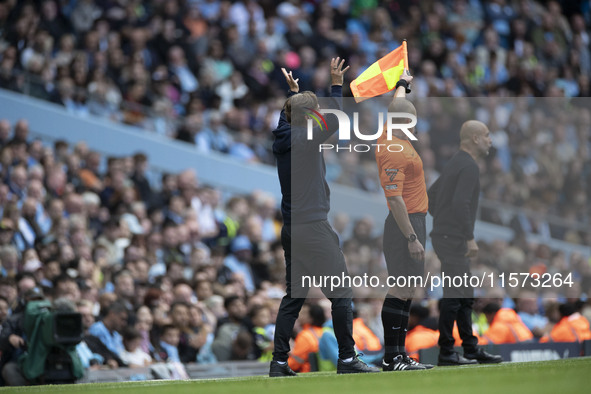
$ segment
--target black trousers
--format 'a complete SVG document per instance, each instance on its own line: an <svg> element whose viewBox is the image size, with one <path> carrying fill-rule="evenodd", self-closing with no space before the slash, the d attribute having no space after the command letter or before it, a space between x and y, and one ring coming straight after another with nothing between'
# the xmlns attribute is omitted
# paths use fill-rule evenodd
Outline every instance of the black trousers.
<svg viewBox="0 0 591 394"><path fill-rule="evenodd" d="M287 361L290 349L289 342L295 322L304 303L309 288L305 287L302 279L302 275L337 275L348 274L343 255L340 249L338 237L328 222L324 220L305 224L293 224L282 228L281 239L285 254L286 264L286 296L282 299L276 320L273 359L277 361ZM335 335L337 339L339 348L339 358L344 359L355 356L354 341L352 334L352 292L350 288L322 288L323 293L332 303L332 316Z"/></svg>
<svg viewBox="0 0 591 394"><path fill-rule="evenodd" d="M454 322L457 322L459 333L465 353L472 353L476 351L478 339L473 335L472 326L472 309L474 302L473 289L469 287L452 287L446 286L443 290L443 298L440 305L439 327L440 335L438 342L441 354L448 355L453 352L454 343L453 330ZM434 249L441 263L441 269L444 274L451 277L470 274L470 261L465 255L467 249L465 240L459 237L432 235L431 238Z"/></svg>

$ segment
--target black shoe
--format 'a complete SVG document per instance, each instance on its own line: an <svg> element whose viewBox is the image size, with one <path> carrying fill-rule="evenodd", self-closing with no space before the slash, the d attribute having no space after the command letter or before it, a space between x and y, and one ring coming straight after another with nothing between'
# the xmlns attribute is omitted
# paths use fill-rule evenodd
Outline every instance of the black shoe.
<svg viewBox="0 0 591 394"><path fill-rule="evenodd" d="M464 358L471 360L474 360L481 364L501 363L504 359L499 355L495 355L488 353L482 349L478 349L475 353L464 353Z"/></svg>
<svg viewBox="0 0 591 394"><path fill-rule="evenodd" d="M453 354L448 355L444 355L440 354L438 358L438 366L448 366L469 365L473 365L478 363L476 360L468 359L455 352L451 353Z"/></svg>
<svg viewBox="0 0 591 394"><path fill-rule="evenodd" d="M399 356L394 357L393 361L387 364L384 360L382 363L382 369L384 372L391 371L402 371L419 370L423 370L427 369L425 366L407 357L406 358L402 355L397 355ZM413 361L408 361L408 360L412 360Z"/></svg>
<svg viewBox="0 0 591 394"><path fill-rule="evenodd" d="M276 377L293 376L297 376L297 373L292 370L286 361L284 364L281 364L276 361L271 361L270 366L269 377Z"/></svg>
<svg viewBox="0 0 591 394"><path fill-rule="evenodd" d="M431 369L435 366L434 365L425 363L421 363L416 360L412 358L407 355L408 356L403 357L405 363L406 362L408 364L419 367L423 367L423 369Z"/></svg>
<svg viewBox="0 0 591 394"><path fill-rule="evenodd" d="M371 367L366 364L361 360L360 360L358 355L356 355L351 362L345 362L339 358L337 368L337 374L342 374L365 373L369 373L380 372L379 368Z"/></svg>

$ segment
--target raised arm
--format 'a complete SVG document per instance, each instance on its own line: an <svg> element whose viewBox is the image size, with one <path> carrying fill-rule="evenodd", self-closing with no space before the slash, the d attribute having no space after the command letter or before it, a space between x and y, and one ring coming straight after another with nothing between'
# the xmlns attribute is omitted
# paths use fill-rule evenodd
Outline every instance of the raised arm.
<svg viewBox="0 0 591 394"><path fill-rule="evenodd" d="M295 79L293 78L292 71L288 72L285 68L281 68L282 71L286 79L289 89L288 94L288 98L298 93L299 91L299 83L298 85L299 78ZM286 116L284 108L280 114L280 120L279 118L278 129L289 124Z"/></svg>
<svg viewBox="0 0 591 394"><path fill-rule="evenodd" d="M298 93L299 91L299 83L298 85L299 78L295 79L293 78L292 71L287 72L286 68L281 68L282 72L284 75L288 84L291 93Z"/></svg>
<svg viewBox="0 0 591 394"><path fill-rule="evenodd" d="M308 150L318 150L319 145L325 141L339 129L339 123L337 117L333 114L321 114L321 108L305 108L306 111L299 107L302 112L310 112L311 114L304 116L316 117L322 124L322 128L314 125L311 139L308 140L308 135L306 126L301 124L296 128L293 127L294 123L292 117L292 146L301 146ZM342 86L344 79L344 75L350 66L344 67L345 60L338 57L331 59L330 68L331 87L330 96L323 101L322 109L332 109L342 111ZM289 85L290 82L295 88L295 82L289 73L284 72ZM303 116L301 112L298 116ZM294 110L292 105L292 112Z"/></svg>
<svg viewBox="0 0 591 394"><path fill-rule="evenodd" d="M339 57L331 59L331 86L342 86L344 82L344 75L350 66L343 68L345 61L343 58L342 61Z"/></svg>
<svg viewBox="0 0 591 394"><path fill-rule="evenodd" d="M410 86L412 82L413 78L410 74L409 70L405 69L401 75L399 80L396 85L395 91L394 98L405 98L408 90L410 93Z"/></svg>

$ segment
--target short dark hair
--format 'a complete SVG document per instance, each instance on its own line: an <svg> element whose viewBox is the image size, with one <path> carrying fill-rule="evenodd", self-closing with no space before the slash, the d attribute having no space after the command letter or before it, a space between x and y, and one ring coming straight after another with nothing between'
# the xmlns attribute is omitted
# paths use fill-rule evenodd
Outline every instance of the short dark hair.
<svg viewBox="0 0 591 394"><path fill-rule="evenodd" d="M142 338L142 337L139 331L133 327L129 326L128 326L123 330L122 334L123 340L128 341L134 340L137 339Z"/></svg>
<svg viewBox="0 0 591 394"><path fill-rule="evenodd" d="M56 289L59 283L66 282L76 282L74 278L65 273L61 273L61 274L54 278L53 281L53 285L54 289Z"/></svg>
<svg viewBox="0 0 591 394"><path fill-rule="evenodd" d="M176 301L172 303L170 307L170 311L172 312L175 308L179 306L183 306L187 308L188 310L190 307L190 306L187 302L181 301Z"/></svg>
<svg viewBox="0 0 591 394"><path fill-rule="evenodd" d="M489 303L485 305L482 311L485 315L490 314L496 314L501 308L499 304L495 303Z"/></svg>
<svg viewBox="0 0 591 394"><path fill-rule="evenodd" d="M237 295L231 295L227 297L226 297L224 301L224 308L227 310L232 304L238 300L241 300L241 297Z"/></svg>
<svg viewBox="0 0 591 394"><path fill-rule="evenodd" d="M412 305L410 311L410 315L415 316L419 319L419 321L426 319L429 315L429 309L419 304L417 305Z"/></svg>
<svg viewBox="0 0 591 394"><path fill-rule="evenodd" d="M162 336L168 331L173 329L175 330L179 330L178 327L175 326L171 324L167 324L163 326L161 332L161 336Z"/></svg>
<svg viewBox="0 0 591 394"><path fill-rule="evenodd" d="M60 139L61 140L56 140L54 143L54 149L57 150L61 149L62 148L68 148L69 145L67 141Z"/></svg>
<svg viewBox="0 0 591 394"><path fill-rule="evenodd" d="M108 315L112 313L117 314L125 312L128 313L128 309L126 307L123 302L122 302L118 300L114 302L107 308L106 315Z"/></svg>
<svg viewBox="0 0 591 394"><path fill-rule="evenodd" d="M576 312L577 310L575 304L570 303L566 303L564 304L560 304L558 309L561 316L562 317L566 317L570 316Z"/></svg>
<svg viewBox="0 0 591 394"><path fill-rule="evenodd" d="M147 161L147 157L144 153L140 152L137 152L133 157L133 159L136 164L138 163L142 163Z"/></svg>
<svg viewBox="0 0 591 394"><path fill-rule="evenodd" d="M250 311L249 313L249 317L251 320L255 318L261 311L270 309L267 306L263 305L254 305Z"/></svg>
<svg viewBox="0 0 591 394"><path fill-rule="evenodd" d="M8 277L3 277L1 278L0 279L0 286L11 286L16 287L16 280L15 282L14 278Z"/></svg>
<svg viewBox="0 0 591 394"><path fill-rule="evenodd" d="M312 321L312 325L318 327L322 327L326 320L326 319L323 308L320 305L316 304L311 304L309 307L309 314Z"/></svg>

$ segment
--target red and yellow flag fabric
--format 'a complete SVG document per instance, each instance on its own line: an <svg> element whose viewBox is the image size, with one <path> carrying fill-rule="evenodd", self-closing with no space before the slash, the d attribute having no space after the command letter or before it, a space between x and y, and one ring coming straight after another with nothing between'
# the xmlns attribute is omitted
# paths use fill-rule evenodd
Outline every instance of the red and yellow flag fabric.
<svg viewBox="0 0 591 394"><path fill-rule="evenodd" d="M351 82L350 87L356 102L360 102L368 98L378 96L394 89L404 69L408 69L408 63L407 44L404 40L402 45L391 52L374 63L353 81Z"/></svg>

